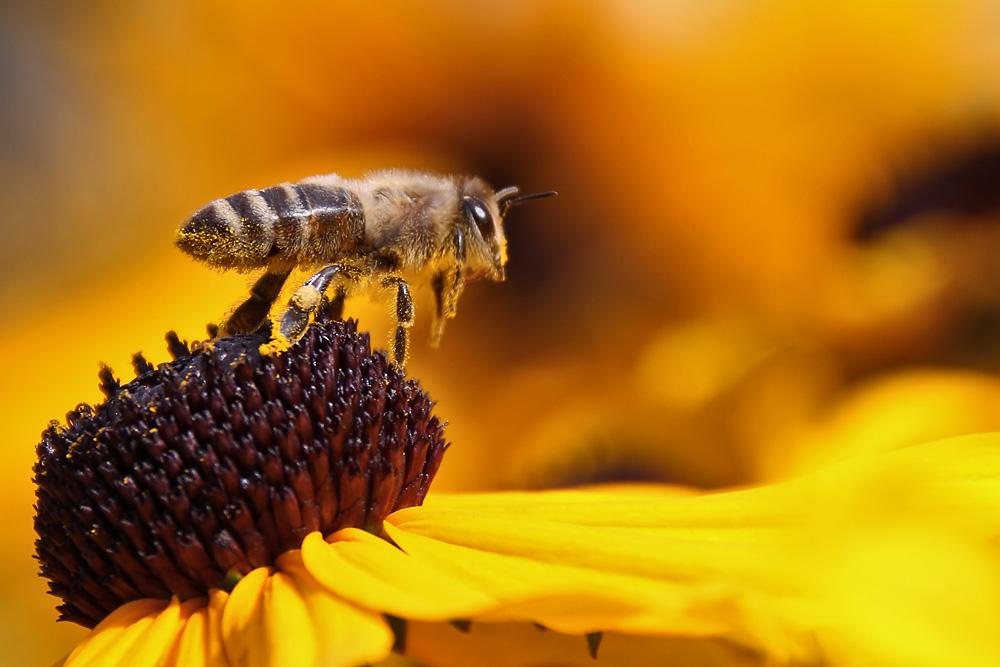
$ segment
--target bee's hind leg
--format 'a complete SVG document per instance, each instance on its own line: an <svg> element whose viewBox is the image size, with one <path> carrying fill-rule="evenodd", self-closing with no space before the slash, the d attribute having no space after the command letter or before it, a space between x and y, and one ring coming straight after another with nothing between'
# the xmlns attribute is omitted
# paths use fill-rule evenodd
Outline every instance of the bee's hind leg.
<svg viewBox="0 0 1000 667"><path fill-rule="evenodd" d="M414 321L414 307L409 288L405 280L399 277L385 277L382 281L383 287L396 289L395 308L395 317L397 325L390 342L394 364L402 371L405 363L408 351L409 331Z"/></svg>
<svg viewBox="0 0 1000 667"><path fill-rule="evenodd" d="M236 309L222 325L221 330L224 335L241 334L247 334L256 332L266 323L267 315L291 272L290 268L285 270L265 272L252 286L249 297L241 304Z"/></svg>
<svg viewBox="0 0 1000 667"><path fill-rule="evenodd" d="M344 291L339 289L334 300L328 301L323 293L338 274L347 275L347 270L342 265L330 265L317 272L298 288L289 300L288 307L280 322L280 334L290 340L298 340L308 325L310 315L318 310L326 317L338 317L343 305Z"/></svg>

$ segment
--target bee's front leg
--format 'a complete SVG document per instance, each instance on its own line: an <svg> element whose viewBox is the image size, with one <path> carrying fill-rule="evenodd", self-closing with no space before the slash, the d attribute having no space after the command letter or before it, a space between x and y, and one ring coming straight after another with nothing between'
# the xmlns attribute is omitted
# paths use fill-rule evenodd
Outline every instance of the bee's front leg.
<svg viewBox="0 0 1000 667"><path fill-rule="evenodd" d="M325 305L328 314L338 306L342 308L343 300L343 292L339 289L336 299L332 302L326 300L324 293L336 276L340 274L350 278L350 274L343 265L332 265L324 268L312 276L300 287L296 291L289 300L288 307L280 322L280 334L290 340L297 340L305 330L308 324L310 315Z"/></svg>
<svg viewBox="0 0 1000 667"><path fill-rule="evenodd" d="M453 234L452 246L454 263L438 272L432 280L432 287L435 296L436 310L430 343L435 346L440 342L446 320L455 317L455 305L464 286L463 273L466 257L466 249L463 228L456 227Z"/></svg>

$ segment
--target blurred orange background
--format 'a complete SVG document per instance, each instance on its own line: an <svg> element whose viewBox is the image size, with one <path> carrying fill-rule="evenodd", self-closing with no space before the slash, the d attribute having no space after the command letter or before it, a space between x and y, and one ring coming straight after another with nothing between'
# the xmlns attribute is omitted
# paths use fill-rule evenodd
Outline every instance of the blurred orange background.
<svg viewBox="0 0 1000 667"><path fill-rule="evenodd" d="M167 360L164 332L195 340L247 291L248 276L216 273L182 256L171 244L174 228L192 212L218 196L329 171L352 177L387 166L479 174L496 187L518 184L524 192L557 189L561 196L513 209L506 222L510 258L506 282L468 288L438 350L428 346L427 293L419 300L410 371L436 399L453 444L435 488L449 490L533 488L620 479L663 481L710 489L777 479L847 456L946 435L999 429L1000 225L1000 5L990 1L808 4L793 2L516 1L502 5L438 0L412 3L4 3L0 8L0 192L4 208L0 266L4 421L9 425L0 490L9 516L0 543L0 640L8 664L49 664L70 650L84 631L60 624L32 559L31 465L41 429L81 401L98 402L97 363L106 360L124 380L131 379L130 355L141 349L154 364ZM383 348L390 328L388 307L357 301L347 309Z"/></svg>

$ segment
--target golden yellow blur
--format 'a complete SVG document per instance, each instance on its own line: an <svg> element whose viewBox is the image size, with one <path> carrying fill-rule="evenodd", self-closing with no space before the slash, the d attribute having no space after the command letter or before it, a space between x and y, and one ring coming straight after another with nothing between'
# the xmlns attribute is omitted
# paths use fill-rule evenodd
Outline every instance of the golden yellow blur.
<svg viewBox="0 0 1000 667"><path fill-rule="evenodd" d="M950 189L907 191L904 182L978 150L995 150L1000 130L1000 11L992 0L810 4L781 0L746 3L524 0L498 5L441 0L422 3L197 2L40 4L20 0L0 5L0 229L0 363L7 374L0 397L8 433L0 494L9 517L0 541L0 643L10 664L50 664L72 648L85 631L60 624L32 557L33 447L45 425L82 401L98 402L97 363L106 360L127 381L132 353L141 349L154 364L166 360L165 331L195 340L246 292L250 277L210 272L170 247L175 226L207 201L236 191L333 171L349 176L388 166L477 173L496 187L559 191L560 197L511 210L507 223L510 259L506 283L471 284L438 350L427 345L429 295L419 295L409 370L436 399L452 442L436 490L536 488L597 481L658 481L709 489L774 481L940 437L1000 429L1000 200L977 208ZM999 585L996 554L949 538L911 513L912 522L886 530L876 525L823 567L829 578L814 584L830 609L850 610L851 625L839 629L831 664L857 664L852 649L890 664L912 664L928 634L941 639L921 660L968 648L970 665L999 654L990 637L961 610L999 613L985 597ZM385 304L349 303L347 310L383 345L391 326ZM867 214L903 194L896 226L866 240L860 233ZM932 633L920 600L945 600L952 590L955 609ZM902 551L940 576L922 580L895 566ZM713 648L691 650L690 664L721 664Z"/></svg>

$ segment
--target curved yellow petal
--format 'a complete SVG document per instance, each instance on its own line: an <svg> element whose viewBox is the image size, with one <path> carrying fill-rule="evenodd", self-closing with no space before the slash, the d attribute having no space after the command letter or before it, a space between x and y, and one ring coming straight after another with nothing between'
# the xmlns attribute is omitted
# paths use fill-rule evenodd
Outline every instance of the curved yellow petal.
<svg viewBox="0 0 1000 667"><path fill-rule="evenodd" d="M206 604L193 613L187 620L180 635L179 640L170 655L158 663L162 667L166 667L170 665L190 665L194 667L205 667L211 664L207 654L210 648L210 641L208 629L209 617L209 611Z"/></svg>
<svg viewBox="0 0 1000 667"><path fill-rule="evenodd" d="M265 653L267 646L267 639L262 610L264 588L273 571L269 568L256 568L239 581L226 600L220 615L220 628L224 652L230 664L248 667L266 666Z"/></svg>
<svg viewBox="0 0 1000 667"><path fill-rule="evenodd" d="M184 628L177 646L171 659L163 663L164 667L175 664L179 667L209 667L224 666L229 664L224 653L221 634L221 611L229 594L224 591L213 590L208 601L190 615Z"/></svg>
<svg viewBox="0 0 1000 667"><path fill-rule="evenodd" d="M527 556L518 556L453 544L386 525L386 531L416 562L427 561L452 573L454 577L486 592L502 602L474 617L486 620L510 620L533 621L562 632L577 634L606 630L661 633L670 632L700 636L727 631L728 624L713 620L708 610L735 604L736 591L732 587L697 582L691 585L540 560ZM522 537L522 543L529 543L531 539Z"/></svg>
<svg viewBox="0 0 1000 667"><path fill-rule="evenodd" d="M266 643L260 650L262 658L268 656L263 664L276 665L319 665L320 640L315 630L309 608L291 576L280 571L273 574L267 581L263 590L262 613Z"/></svg>
<svg viewBox="0 0 1000 667"><path fill-rule="evenodd" d="M64 667L110 667L116 665L128 665L127 658L129 649L154 622L158 613L168 606L169 601L156 599L142 599L124 604L114 611L92 630L88 635L65 660Z"/></svg>
<svg viewBox="0 0 1000 667"><path fill-rule="evenodd" d="M166 608L160 612L147 630L133 646L128 655L129 664L138 667L146 665L155 666L173 664L173 655L190 618L198 610L206 607L207 600L203 598L193 599L182 603L175 596Z"/></svg>
<svg viewBox="0 0 1000 667"><path fill-rule="evenodd" d="M427 529L426 522L436 523L446 516L466 522L484 516L497 517L515 524L536 520L539 528L550 522L562 525L626 530L633 535L654 535L684 539L760 542L770 538L769 534L800 518L805 510L787 502L787 492L781 484L770 487L707 494L681 493L669 487L666 491L650 487L641 487L625 494L617 486L606 492L600 487L581 490L566 490L529 493L516 492L458 495L432 495L423 506L401 509L386 519L394 525L420 532Z"/></svg>
<svg viewBox="0 0 1000 667"><path fill-rule="evenodd" d="M208 619L208 600L201 598L181 602L175 597L170 600L145 599L127 603L114 612L69 656L64 664L72 667L116 665L141 667L145 665L160 667L176 665L210 665L215 666L228 664L204 649L207 643L200 629ZM202 656L200 660L192 659L197 655Z"/></svg>
<svg viewBox="0 0 1000 667"><path fill-rule="evenodd" d="M315 664L327 667L347 667L375 662L386 657L392 649L394 638L391 630L381 615L358 607L333 595L310 576L302 562L302 555L298 550L285 553L278 560L279 571L274 577L270 614L284 616L289 609L294 610L282 624L288 624L296 617L305 629L289 630L284 636L276 637L277 659L272 664L278 665L295 664L302 665ZM303 642L311 642L315 649L316 663L295 662L285 657L292 655L294 649L285 647L293 638L297 632Z"/></svg>
<svg viewBox="0 0 1000 667"><path fill-rule="evenodd" d="M305 569L326 589L363 607L406 618L429 620L444 620L467 617L497 606L497 601L478 590L467 586L425 560L415 560L385 540L358 529L349 528L336 532L327 543L318 532L308 535L303 542L301 556Z"/></svg>
<svg viewBox="0 0 1000 667"><path fill-rule="evenodd" d="M453 576L507 603L482 618L491 620L531 620L568 633L613 630L638 633L721 635L764 648L781 657L810 655L809 641L793 624L782 624L766 592L779 596L788 593L783 572L771 564L782 533L801 519L800 511L788 502L784 489L761 489L698 497L674 493L610 493L606 499L593 490L536 494L495 494L475 500L464 496L454 508L444 500L394 513L387 519L385 531L405 552L443 567Z"/></svg>
<svg viewBox="0 0 1000 667"><path fill-rule="evenodd" d="M644 513L664 522L657 528L634 529L536 518L527 513L503 513L444 508L410 508L389 516L388 523L411 535L419 535L490 553L524 557L536 561L680 582L715 576L720 571L745 580L771 584L781 579L760 561L756 550L748 548L762 543L772 536L777 516L758 519L751 508L739 502L718 503L709 497L664 502L655 507L642 508ZM671 518L677 518L677 526L668 524ZM630 500L622 509L632 509ZM397 532L388 531L395 541Z"/></svg>
<svg viewBox="0 0 1000 667"><path fill-rule="evenodd" d="M278 571L261 567L243 578L225 601L221 616L222 641L230 664L242 667L281 667L288 665L335 667L352 667L382 659L389 653L393 644L393 634L381 616L339 599L323 588L307 573L297 550L282 555L278 562Z"/></svg>

